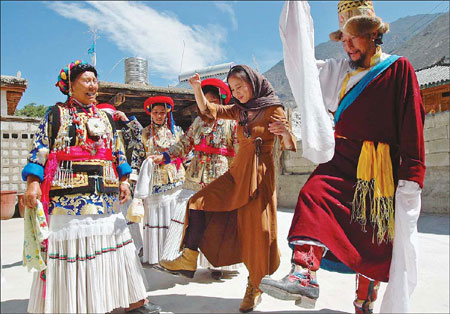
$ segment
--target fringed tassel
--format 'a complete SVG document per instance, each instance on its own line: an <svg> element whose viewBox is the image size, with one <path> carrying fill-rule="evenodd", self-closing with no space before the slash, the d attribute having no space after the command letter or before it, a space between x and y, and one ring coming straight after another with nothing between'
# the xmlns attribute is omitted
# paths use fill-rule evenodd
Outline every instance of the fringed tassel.
<svg viewBox="0 0 450 314"><path fill-rule="evenodd" d="M394 193L394 185L392 169L392 164L389 149L389 145L384 143L379 143L376 150L374 143L369 141L364 141L358 163L357 174L357 181L352 206L351 222L354 220L361 224L363 232L367 222L367 211L370 210L370 221L374 229L373 238L373 242L375 242L375 231L377 235L377 241L379 244L385 241L393 241L394 233L394 205L393 201Z"/></svg>
<svg viewBox="0 0 450 314"><path fill-rule="evenodd" d="M377 229L377 241L379 245L383 242L392 242L394 237L394 206L393 197L376 197L372 205L371 212L371 222L374 228L374 232L372 241L375 242L375 229Z"/></svg>
<svg viewBox="0 0 450 314"><path fill-rule="evenodd" d="M374 180L366 181L358 178L355 190L354 197L352 204L352 212L351 221L356 221L362 225L362 230L366 233L365 227L367 220L366 208L372 203L372 198L374 186ZM367 200L369 200L369 204L367 204Z"/></svg>
<svg viewBox="0 0 450 314"><path fill-rule="evenodd" d="M365 233L365 226L367 222L367 213L366 213L368 206L372 201L372 197L374 189L374 178L373 165L375 160L376 154L373 142L365 141L362 148L358 163L357 172L357 183L355 189L354 197L352 205L352 212L351 221L355 220L362 225L362 229ZM366 203L369 198L369 204Z"/></svg>

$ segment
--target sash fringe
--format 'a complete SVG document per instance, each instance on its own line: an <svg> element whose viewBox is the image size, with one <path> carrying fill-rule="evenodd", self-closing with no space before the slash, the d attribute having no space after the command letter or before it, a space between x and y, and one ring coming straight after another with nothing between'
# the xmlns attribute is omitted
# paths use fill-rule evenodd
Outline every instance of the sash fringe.
<svg viewBox="0 0 450 314"><path fill-rule="evenodd" d="M375 232L377 235L377 241L380 245L383 241L392 242L394 237L394 186L392 170L392 164L389 152L389 145L384 143L378 143L376 150L374 143L369 141L364 141L358 163L357 174L357 181L352 206L351 221L355 221L362 225L362 231L366 232L367 215L367 211L370 210L370 222L374 228L372 242L375 243Z"/></svg>

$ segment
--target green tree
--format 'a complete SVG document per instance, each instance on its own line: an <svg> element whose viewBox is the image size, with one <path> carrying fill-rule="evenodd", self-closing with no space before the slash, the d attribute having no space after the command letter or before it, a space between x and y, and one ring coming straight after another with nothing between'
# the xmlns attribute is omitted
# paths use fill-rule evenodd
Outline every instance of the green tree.
<svg viewBox="0 0 450 314"><path fill-rule="evenodd" d="M38 105L35 103L30 103L26 105L21 109L17 110L16 110L14 114L16 116L36 117L40 118L44 117L45 113L48 108L47 106L42 105Z"/></svg>

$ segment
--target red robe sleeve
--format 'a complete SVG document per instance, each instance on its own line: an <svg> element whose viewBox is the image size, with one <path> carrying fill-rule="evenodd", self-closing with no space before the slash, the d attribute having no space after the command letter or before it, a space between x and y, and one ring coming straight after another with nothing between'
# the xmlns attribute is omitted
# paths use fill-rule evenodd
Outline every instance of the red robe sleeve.
<svg viewBox="0 0 450 314"><path fill-rule="evenodd" d="M409 61L405 57L397 61L403 62L403 69L404 73L401 82L399 97L398 118L398 129L400 149L400 166L398 170L398 179L401 180L415 181L423 188L425 173L425 157L424 134L423 128L424 124L425 112L415 71Z"/></svg>

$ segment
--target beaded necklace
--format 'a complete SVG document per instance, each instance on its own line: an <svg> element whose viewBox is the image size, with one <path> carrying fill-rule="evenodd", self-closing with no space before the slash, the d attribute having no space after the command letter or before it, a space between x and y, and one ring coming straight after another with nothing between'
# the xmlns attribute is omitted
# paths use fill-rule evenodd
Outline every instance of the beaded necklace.
<svg viewBox="0 0 450 314"><path fill-rule="evenodd" d="M76 139L76 143L85 150L90 151L91 155L95 155L98 149L104 147L111 148L111 139L108 139L107 134L104 134L96 140L92 140L88 139L86 127L83 127L83 123L78 113L77 107L79 107L83 110L87 117L87 119L96 118L100 119L100 115L98 110L93 104L87 109L75 99L71 98L67 104L67 108L69 112L69 129L73 122L75 126Z"/></svg>

